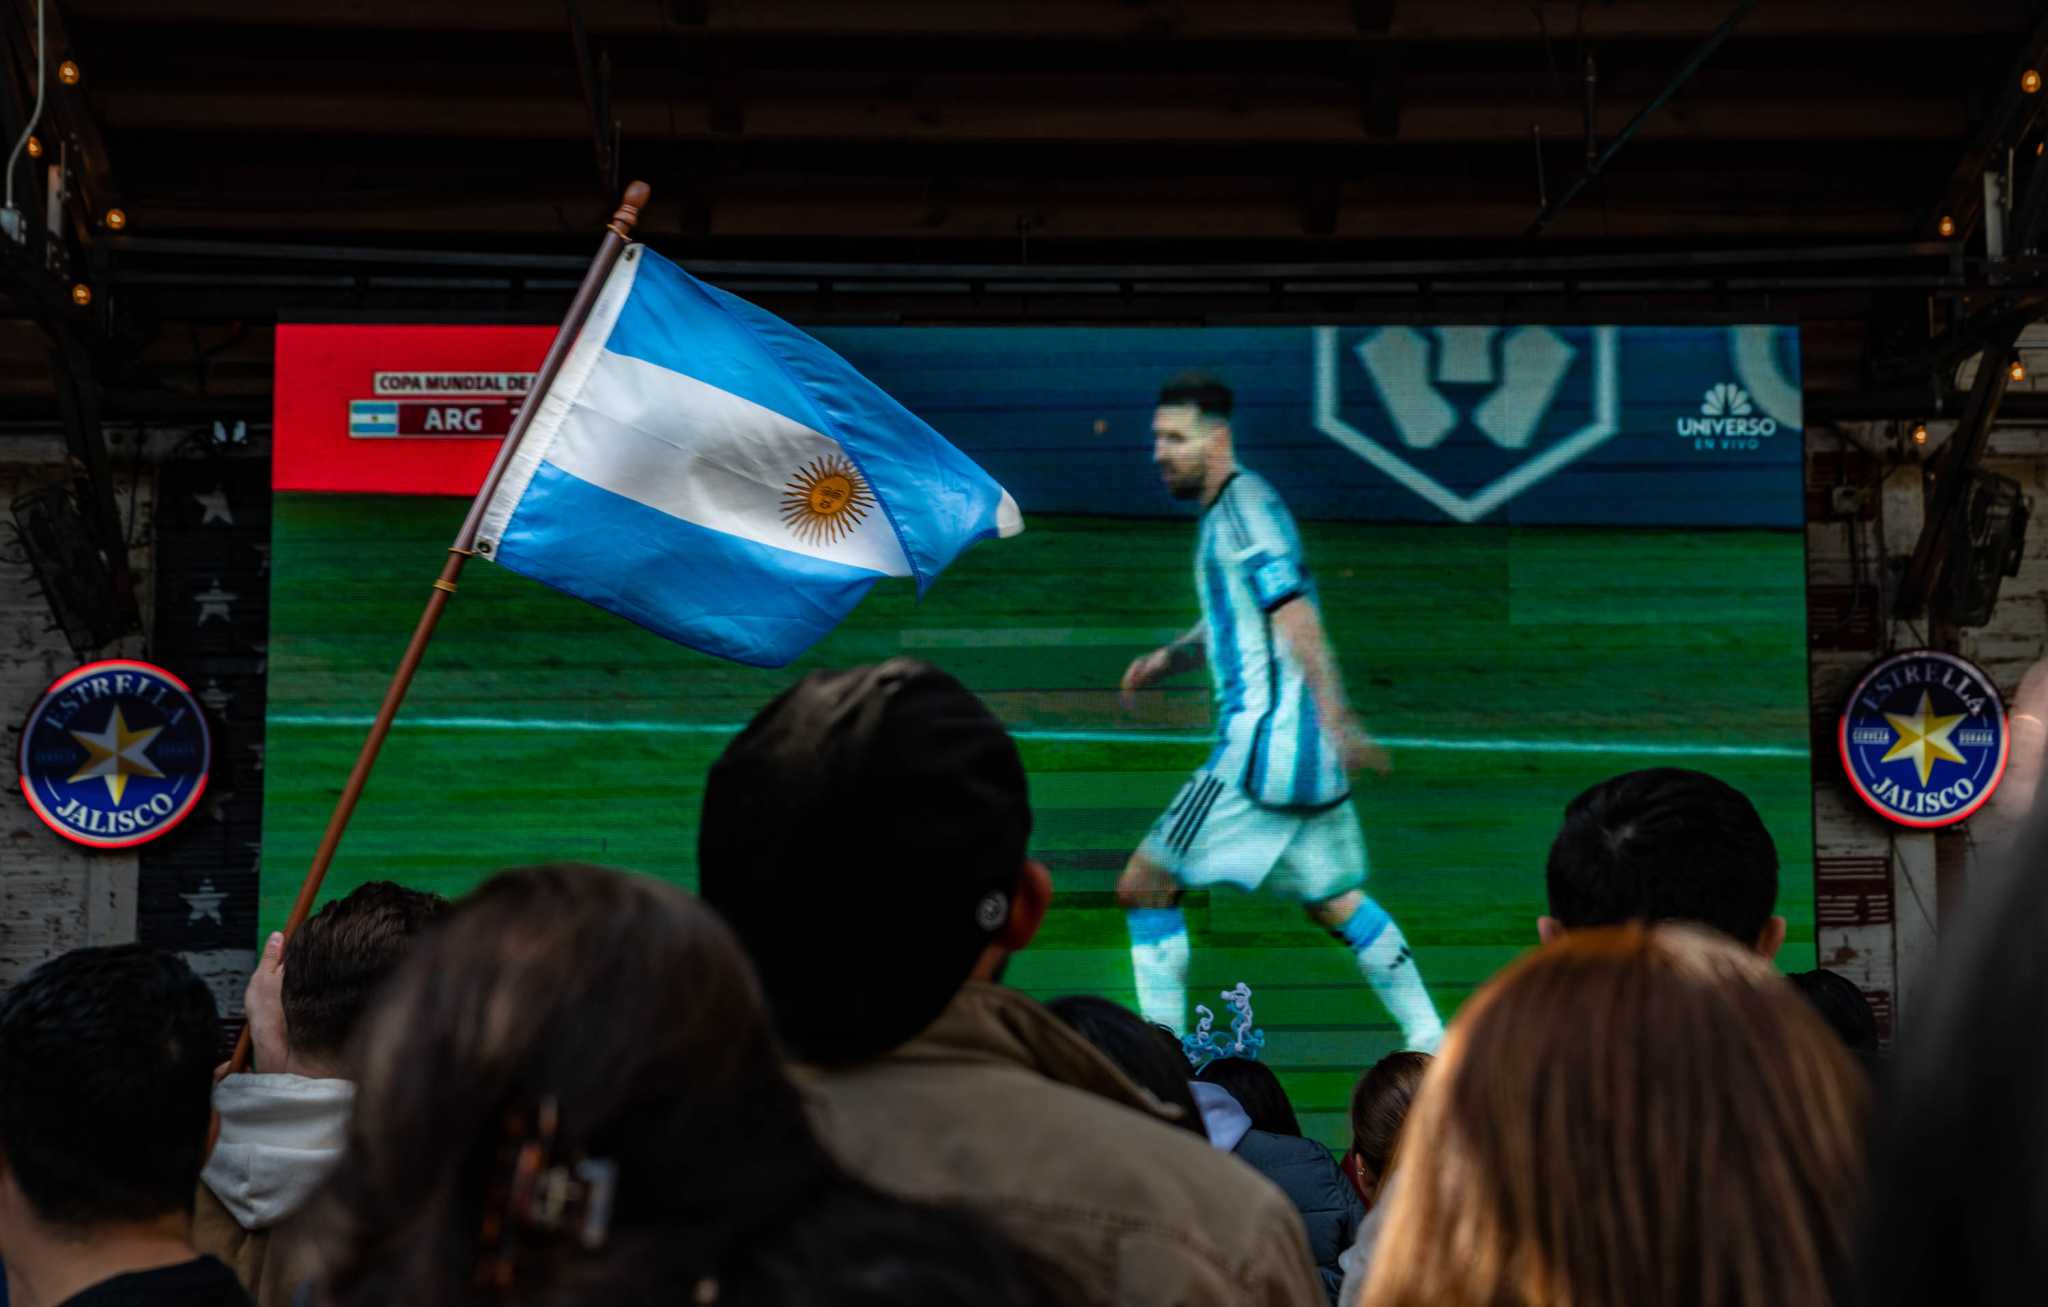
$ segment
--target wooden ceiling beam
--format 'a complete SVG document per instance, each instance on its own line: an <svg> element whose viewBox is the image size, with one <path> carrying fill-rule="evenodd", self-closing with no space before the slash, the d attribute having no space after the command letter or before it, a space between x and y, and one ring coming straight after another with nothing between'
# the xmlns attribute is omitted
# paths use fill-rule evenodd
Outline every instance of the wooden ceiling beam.
<svg viewBox="0 0 2048 1307"><path fill-rule="evenodd" d="M1225 191L1196 196L1047 195L1027 186L1008 194L955 194L937 221L926 198L911 187L889 192L793 188L720 193L711 202L704 234L708 239L759 238L838 241L880 238L909 242L1014 241L1019 217L1033 219L1034 242L1166 239L1201 244L1303 239L1303 210L1297 194ZM308 196L289 207L240 193L163 196L137 202L136 228L156 232L351 232L372 235L459 233L499 235L555 234L574 230L591 205L584 187L532 188L516 192L465 194L458 202L424 195ZM1658 205L1568 211L1555 231L1558 239L1595 238L1605 241L1683 238L1895 238L1906 231L1907 216L1880 202L1842 200L1829 207L1808 207L1794 217L1776 206L1674 208ZM1467 198L1403 188L1383 195L1347 194L1341 209L1326 210L1328 229L1309 236L1362 241L1507 239L1527 220L1526 197ZM649 215L655 238L675 232L674 214Z"/></svg>
<svg viewBox="0 0 2048 1307"><path fill-rule="evenodd" d="M735 135L731 104L744 104L743 136L750 140L839 140L885 142L1132 142L1353 144L1365 139L1421 145L1528 142L1533 125L1551 140L1573 137L1581 127L1576 107L1547 97L1510 96L1438 98L1388 85L1375 76L1366 95L1363 122L1360 99L1335 88L1234 101L1178 83L1158 90L1126 81L1094 95L1088 87L1004 88L1002 97L764 97L686 88L672 100L619 94L610 103L628 151L650 142ZM530 90L486 95L443 95L427 84L386 80L374 97L343 90L226 90L208 83L100 87L94 97L110 129L489 139L588 138L591 128L586 106L573 92L549 95ZM1638 138L1646 142L1953 141L1965 127L1964 107L1954 99L1899 95L1854 99L1785 94L1741 100L1691 100L1646 123ZM1597 114L1603 136L1619 129L1632 106L1609 102Z"/></svg>
<svg viewBox="0 0 2048 1307"><path fill-rule="evenodd" d="M622 35L825 34L1066 36L1114 40L1232 40L1252 36L1416 42L1539 38L1537 10L1553 31L1573 31L1577 9L1571 0L1468 0L1398 5L1383 30L1361 29L1354 0L1182 0L1164 12L1139 4L1107 4L1097 0L1038 0L1028 5L972 0L615 0L590 0L586 13L593 33ZM264 0L71 0L67 7L79 17L106 22L167 22L220 25L272 23L314 28L560 32L563 12L560 0L498 0L483 6L464 0L415 0L409 4L366 5L360 0L298 0L283 6ZM1985 0L1963 5L1930 5L1921 0L1778 0L1754 17L1753 35L1775 35L2017 33L2028 23L2026 0ZM1611 0L1584 7L1586 34L1593 40L1696 37L1709 31L1726 15L1724 0Z"/></svg>

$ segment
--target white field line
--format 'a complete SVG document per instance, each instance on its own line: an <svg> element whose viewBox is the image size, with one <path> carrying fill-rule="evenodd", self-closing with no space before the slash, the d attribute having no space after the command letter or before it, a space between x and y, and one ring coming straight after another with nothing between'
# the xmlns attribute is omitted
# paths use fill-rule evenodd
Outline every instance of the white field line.
<svg viewBox="0 0 2048 1307"><path fill-rule="evenodd" d="M1385 736L1376 738L1388 748L1427 751L1528 754L1586 754L1624 756L1749 757L1806 758L1809 750L1794 746L1669 741L1482 738L1445 738ZM630 720L612 721L472 716L400 716L396 727L451 731L729 736L739 733L744 724ZM1011 735L1023 741L1210 745L1211 734L1130 730L1075 730L1012 728ZM369 715L270 714L271 725L323 728L368 728L374 720Z"/></svg>

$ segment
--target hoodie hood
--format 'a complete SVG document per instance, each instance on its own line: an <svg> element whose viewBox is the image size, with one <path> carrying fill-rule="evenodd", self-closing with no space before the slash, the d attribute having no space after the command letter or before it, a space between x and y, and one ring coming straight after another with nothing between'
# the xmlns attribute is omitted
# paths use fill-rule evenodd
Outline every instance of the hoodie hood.
<svg viewBox="0 0 2048 1307"><path fill-rule="evenodd" d="M314 1079L288 1074L245 1074L226 1077L214 1090L214 1105L221 1118L220 1136L201 1178L241 1227L252 1231L270 1228L297 1210L324 1180L342 1152L355 1089L351 1081L336 1079Z"/></svg>
<svg viewBox="0 0 2048 1307"><path fill-rule="evenodd" d="M1251 1128L1251 1119L1235 1098L1220 1085L1201 1081L1189 1081L1195 1101L1202 1114L1204 1127L1213 1146L1219 1150L1229 1152L1234 1150Z"/></svg>

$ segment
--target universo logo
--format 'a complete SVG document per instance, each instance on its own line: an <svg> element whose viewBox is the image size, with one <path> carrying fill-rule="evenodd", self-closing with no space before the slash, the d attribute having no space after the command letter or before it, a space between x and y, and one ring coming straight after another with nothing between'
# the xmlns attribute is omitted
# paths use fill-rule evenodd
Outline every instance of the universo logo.
<svg viewBox="0 0 2048 1307"><path fill-rule="evenodd" d="M1756 449L1761 439L1777 434L1778 423L1769 416L1754 416L1750 394L1741 386L1724 382L1708 388L1699 405L1699 417L1680 417L1676 423L1677 435L1694 439L1696 449Z"/></svg>

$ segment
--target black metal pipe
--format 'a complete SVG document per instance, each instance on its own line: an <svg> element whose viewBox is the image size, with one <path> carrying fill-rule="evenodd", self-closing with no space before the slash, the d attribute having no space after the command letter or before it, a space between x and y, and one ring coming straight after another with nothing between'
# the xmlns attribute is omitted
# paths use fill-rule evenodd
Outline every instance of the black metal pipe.
<svg viewBox="0 0 2048 1307"><path fill-rule="evenodd" d="M1739 0L1734 9L1699 45L1664 88L1633 117L1582 174L1553 203L1546 205L1523 233L1523 239L1532 239L1541 234L1555 217L1592 181L1598 177L1650 116L1663 106L1705 63L1756 5L1757 0ZM1588 62L1588 96L1591 96L1590 56ZM1590 144L1591 121L1589 117L1588 128Z"/></svg>

